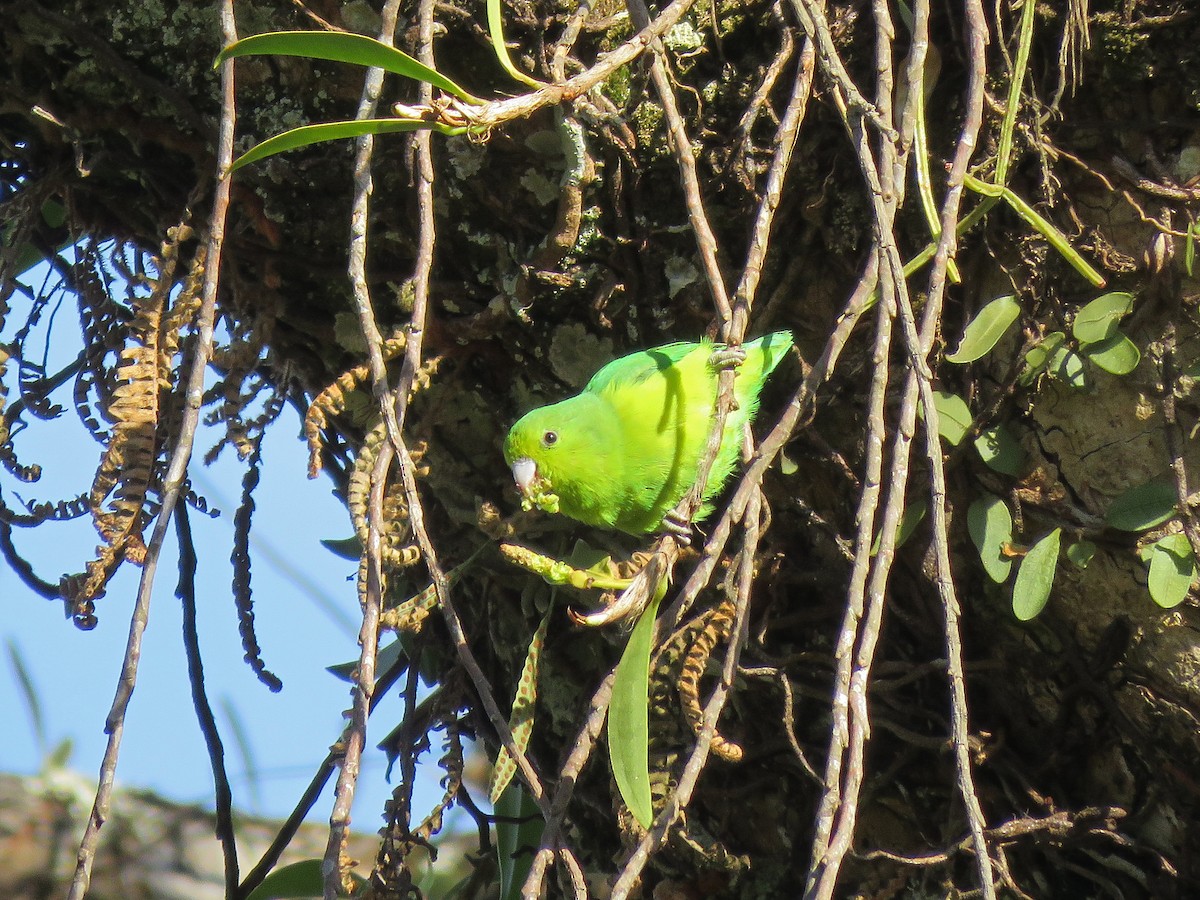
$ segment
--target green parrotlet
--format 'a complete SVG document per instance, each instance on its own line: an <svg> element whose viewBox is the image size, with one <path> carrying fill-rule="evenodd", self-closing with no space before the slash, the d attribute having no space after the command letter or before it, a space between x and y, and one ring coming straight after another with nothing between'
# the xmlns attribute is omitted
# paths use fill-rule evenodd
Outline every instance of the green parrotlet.
<svg viewBox="0 0 1200 900"><path fill-rule="evenodd" d="M528 412L509 430L503 452L526 506L560 512L586 524L640 535L671 526L663 521L694 484L713 421L719 371L712 363L714 353L725 347L704 341L675 343L626 355L602 367L577 396ZM735 373L736 407L727 417L719 450L702 494L703 503L693 520L699 522L712 512L711 499L719 492L739 461L745 427L754 417L765 380L792 347L792 334L778 331L743 345L745 359Z"/></svg>

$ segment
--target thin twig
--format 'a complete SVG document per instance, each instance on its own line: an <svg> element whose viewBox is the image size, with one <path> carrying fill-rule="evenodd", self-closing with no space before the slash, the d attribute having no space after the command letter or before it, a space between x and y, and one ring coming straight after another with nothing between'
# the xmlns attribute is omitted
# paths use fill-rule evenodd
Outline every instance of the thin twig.
<svg viewBox="0 0 1200 900"><path fill-rule="evenodd" d="M136 682L142 639L148 620L150 597L165 536L184 483L197 428L208 362L211 357L218 281L231 183L228 168L232 160L235 118L233 61L228 59L221 68L222 103L217 148L217 162L221 175L216 185L210 218L201 306L196 319L195 333L184 392L184 403L179 430L163 482L161 507L148 545L133 611L124 659L113 703L106 721L107 742L94 803L80 846L68 900L81 900L87 893L100 831L108 815L126 713ZM223 40L228 44L237 40L232 0L222 0L220 14Z"/></svg>
<svg viewBox="0 0 1200 900"><path fill-rule="evenodd" d="M368 513L368 536L366 549L367 583L359 638L360 656L355 672L350 719L343 744L343 752L330 819L330 830L323 863L325 900L335 900L342 886L341 867L342 848L349 832L351 809L366 736L367 720L373 691L383 582L381 557L382 499L392 455L390 447L383 447L372 473ZM389 406L381 338L374 316L366 276L367 232L369 217L369 199L373 186L371 170L374 142L370 134L357 139L348 272L362 331L366 340L375 396L382 405ZM371 118L376 111L384 73L373 67L366 73L357 118ZM379 41L392 46L399 14L400 0L389 0L382 9Z"/></svg>
<svg viewBox="0 0 1200 900"><path fill-rule="evenodd" d="M197 625L195 586L197 560L187 508L186 504L178 507L175 520L179 552L179 578L175 594L183 606L183 637L193 704L209 757L214 781L215 833L222 846L226 897L235 897L239 879L239 868L232 805L232 794L224 762L224 750L215 718L207 698Z"/></svg>
<svg viewBox="0 0 1200 900"><path fill-rule="evenodd" d="M522 889L522 897L526 900L535 900L540 897L546 869L558 846L559 837L576 784L602 730L610 702L615 675L615 666L599 685L590 702L588 715L573 744L565 762L559 769L557 785L549 805L549 812L538 849Z"/></svg>

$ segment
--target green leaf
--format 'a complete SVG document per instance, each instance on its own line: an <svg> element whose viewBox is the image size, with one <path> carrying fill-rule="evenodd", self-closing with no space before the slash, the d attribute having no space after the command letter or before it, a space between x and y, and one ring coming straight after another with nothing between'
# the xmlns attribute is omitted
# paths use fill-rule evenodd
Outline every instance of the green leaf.
<svg viewBox="0 0 1200 900"><path fill-rule="evenodd" d="M1185 251L1184 260L1186 273L1190 277L1194 277L1194 267L1196 251L1195 248L1196 238L1200 231L1200 223L1192 223L1189 227L1186 234Z"/></svg>
<svg viewBox="0 0 1200 900"><path fill-rule="evenodd" d="M1065 340L1066 334L1058 331L1047 334L1040 342L1029 349L1025 356L1025 369L1020 378L1022 384L1031 384L1047 367L1052 354L1060 347Z"/></svg>
<svg viewBox="0 0 1200 900"><path fill-rule="evenodd" d="M780 460L780 469L782 475L789 476L796 474L799 468L796 462L789 457L784 452L780 452L779 456Z"/></svg>
<svg viewBox="0 0 1200 900"><path fill-rule="evenodd" d="M527 750L534 726L538 675L540 658L553 606L549 606L530 642L512 705L509 724L515 746L522 754ZM516 760L503 745L499 751L493 768L489 790L489 800L495 806L508 787L518 768Z"/></svg>
<svg viewBox="0 0 1200 900"><path fill-rule="evenodd" d="M655 619L661 597L656 596L642 614L632 632L616 671L608 718L608 737L610 761L618 789L626 805L638 823L647 830L654 820L648 769L648 674Z"/></svg>
<svg viewBox="0 0 1200 900"><path fill-rule="evenodd" d="M450 128L438 123L422 120L402 118L384 118L333 122L303 126L284 132L256 145L233 162L229 170L233 171L276 154L322 142L363 136L369 134L403 133L423 129L431 129L443 134L462 134L466 128Z"/></svg>
<svg viewBox="0 0 1200 900"><path fill-rule="evenodd" d="M1077 340L1085 344L1103 341L1109 338L1115 333L1118 321L1131 311L1135 297L1129 292L1109 292L1088 303L1076 313L1072 326L1072 333Z"/></svg>
<svg viewBox="0 0 1200 900"><path fill-rule="evenodd" d="M967 326L958 349L945 357L946 361L958 364L965 364L979 359L989 352L1003 336L1020 315L1021 310L1020 305L1012 294L993 299L981 309Z"/></svg>
<svg viewBox="0 0 1200 900"><path fill-rule="evenodd" d="M407 653L402 640L398 639L378 650L376 660L376 670L381 673L389 670ZM349 682L354 682L354 673L360 660L356 658L344 663L327 666L326 670L339 679Z"/></svg>
<svg viewBox="0 0 1200 900"><path fill-rule="evenodd" d="M1064 346L1060 346L1051 354L1047 364L1047 370L1051 376L1065 383L1072 388L1081 389L1086 387L1086 380L1083 360L1078 354Z"/></svg>
<svg viewBox="0 0 1200 900"><path fill-rule="evenodd" d="M917 502L907 505L901 515L901 520L898 527L895 543L895 547L899 548L906 542L918 525L926 516L928 504L923 500L918 500ZM882 534L877 531L870 552L871 557L877 555Z"/></svg>
<svg viewBox="0 0 1200 900"><path fill-rule="evenodd" d="M247 37L224 48L217 56L214 68L228 59L253 55L272 55L293 56L342 62L377 68L405 77L428 83L467 103L478 104L482 101L468 93L454 82L405 53L364 35L341 32L313 31L289 31L264 33Z"/></svg>
<svg viewBox="0 0 1200 900"><path fill-rule="evenodd" d="M934 404L939 417L938 428L940 437L953 446L958 446L972 425L972 415L965 401L957 395L943 390L934 390Z"/></svg>
<svg viewBox="0 0 1200 900"><path fill-rule="evenodd" d="M1097 552L1097 545L1091 541L1085 540L1081 540L1068 546L1066 553L1067 559L1078 568L1085 569Z"/></svg>
<svg viewBox="0 0 1200 900"><path fill-rule="evenodd" d="M363 546L356 534L344 539L321 539L320 544L340 558L357 562L361 558Z"/></svg>
<svg viewBox="0 0 1200 900"><path fill-rule="evenodd" d="M494 806L495 815L502 818L495 823L497 856L500 873L500 900L519 900L523 884L533 861L533 854L526 851L539 845L545 824L536 803L520 782L512 782Z"/></svg>
<svg viewBox="0 0 1200 900"><path fill-rule="evenodd" d="M1148 586L1151 597L1161 608L1170 609L1181 603L1186 597L1197 574L1197 565L1193 550L1187 536L1181 533L1172 533L1161 538L1152 545L1148 581Z"/></svg>
<svg viewBox="0 0 1200 900"><path fill-rule="evenodd" d="M1012 539L1012 518L1006 503L997 496L987 495L971 503L967 513L968 531L977 550L986 573L996 583L1004 583L1009 576L1013 561L1006 550Z"/></svg>
<svg viewBox="0 0 1200 900"><path fill-rule="evenodd" d="M1030 548L1021 562L1014 584L1012 605L1014 613L1018 620L1029 621L1038 615L1044 608L1049 598L1057 566L1061 534L1061 528L1056 528Z"/></svg>
<svg viewBox="0 0 1200 900"><path fill-rule="evenodd" d="M299 898L321 898L323 894L322 868L323 859L312 859L298 862L276 869L267 875L259 886L248 896L247 900L299 900ZM367 884L366 880L356 875L351 875L359 889ZM350 895L339 893L338 897L345 897Z"/></svg>
<svg viewBox="0 0 1200 900"><path fill-rule="evenodd" d="M1016 477L1022 474L1025 462L1025 452L1019 442L1002 423L983 430L974 441L974 445L983 462L994 471Z"/></svg>
<svg viewBox="0 0 1200 900"><path fill-rule="evenodd" d="M489 33L498 62L512 78L536 89L544 87L542 83L516 68L509 55L503 34L502 13L501 0L487 0L486 9Z"/></svg>
<svg viewBox="0 0 1200 900"><path fill-rule="evenodd" d="M1147 530L1163 523L1175 516L1178 497L1174 481L1164 477L1160 477L1132 488L1115 498L1104 519L1109 526L1122 531L1137 532Z"/></svg>
<svg viewBox="0 0 1200 900"><path fill-rule="evenodd" d="M1087 359L1100 368L1115 375L1125 375L1134 371L1140 362L1140 353L1136 345L1121 331L1117 331L1108 338L1099 342L1081 345L1080 351Z"/></svg>

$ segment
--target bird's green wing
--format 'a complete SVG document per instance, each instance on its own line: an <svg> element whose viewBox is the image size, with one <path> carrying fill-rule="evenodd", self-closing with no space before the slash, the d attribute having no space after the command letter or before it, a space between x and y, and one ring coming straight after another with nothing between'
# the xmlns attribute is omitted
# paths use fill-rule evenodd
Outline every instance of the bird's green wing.
<svg viewBox="0 0 1200 900"><path fill-rule="evenodd" d="M602 393L615 389L633 387L644 382L649 378L669 367L678 363L693 352L703 351L706 357L711 353L712 345L708 343L679 342L652 349L636 352L612 361L597 372L587 384L584 390L593 393Z"/></svg>

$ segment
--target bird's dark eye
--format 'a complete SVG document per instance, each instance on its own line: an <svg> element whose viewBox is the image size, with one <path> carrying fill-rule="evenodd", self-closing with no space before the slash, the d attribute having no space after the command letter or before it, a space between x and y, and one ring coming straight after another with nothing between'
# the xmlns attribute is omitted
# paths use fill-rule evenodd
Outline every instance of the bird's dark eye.
<svg viewBox="0 0 1200 900"><path fill-rule="evenodd" d="M558 434L554 431L547 431L543 436L542 442L544 446L549 447L557 443L558 439Z"/></svg>

